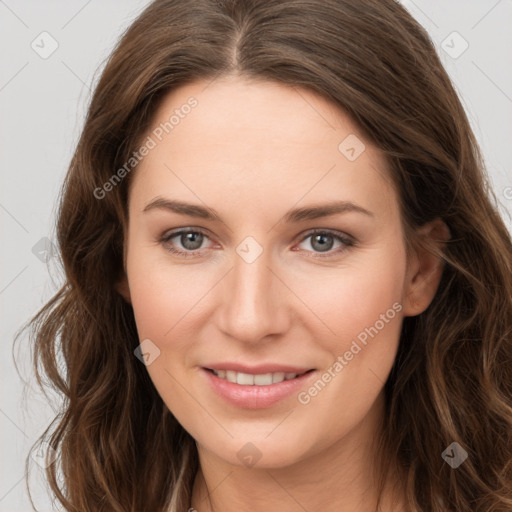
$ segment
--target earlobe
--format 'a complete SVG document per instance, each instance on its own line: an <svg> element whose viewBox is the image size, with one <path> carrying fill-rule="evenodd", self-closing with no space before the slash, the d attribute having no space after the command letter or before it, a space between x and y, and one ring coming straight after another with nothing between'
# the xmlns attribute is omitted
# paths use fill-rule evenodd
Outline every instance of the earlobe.
<svg viewBox="0 0 512 512"><path fill-rule="evenodd" d="M450 230L441 219L437 219L419 228L416 235L423 240L412 256L409 262L404 291L404 316L417 316L426 310L435 296L443 271L444 263L437 251L441 251L444 245L450 238Z"/></svg>

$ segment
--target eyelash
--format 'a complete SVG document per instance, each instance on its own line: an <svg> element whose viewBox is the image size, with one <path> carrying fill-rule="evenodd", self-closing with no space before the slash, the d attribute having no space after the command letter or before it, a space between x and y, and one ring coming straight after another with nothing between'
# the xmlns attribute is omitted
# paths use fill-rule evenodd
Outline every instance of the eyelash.
<svg viewBox="0 0 512 512"><path fill-rule="evenodd" d="M343 233L327 229L314 229L307 232L300 241L299 243L303 242L308 238L319 234L332 236L343 244L342 246L335 250L331 250L324 254L315 252L313 258L328 258L336 256L346 251L348 248L356 245L356 241L351 237ZM165 233L160 237L159 242L163 244L166 250L172 253L186 258L199 257L198 252L203 249L198 249L194 251L182 251L168 245L172 239L184 233L197 233L209 238L207 233L201 229L197 228L182 228L169 233ZM304 251L308 253L312 251Z"/></svg>

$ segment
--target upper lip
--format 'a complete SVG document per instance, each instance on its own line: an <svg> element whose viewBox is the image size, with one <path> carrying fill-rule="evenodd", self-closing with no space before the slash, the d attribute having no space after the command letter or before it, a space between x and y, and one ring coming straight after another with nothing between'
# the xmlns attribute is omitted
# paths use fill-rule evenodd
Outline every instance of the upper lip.
<svg viewBox="0 0 512 512"><path fill-rule="evenodd" d="M313 369L308 367L300 367L288 365L274 364L263 364L251 366L238 363L224 362L204 366L205 368L218 371L219 370L232 371L250 374L258 374L279 373L277 372L301 374Z"/></svg>

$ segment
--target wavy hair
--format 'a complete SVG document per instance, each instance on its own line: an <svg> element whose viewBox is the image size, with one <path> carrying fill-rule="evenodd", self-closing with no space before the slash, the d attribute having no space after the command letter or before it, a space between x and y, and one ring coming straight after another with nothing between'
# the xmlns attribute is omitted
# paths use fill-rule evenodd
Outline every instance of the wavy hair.
<svg viewBox="0 0 512 512"><path fill-rule="evenodd" d="M396 360L385 386L386 412L382 445L390 455L377 468L381 484L387 471L396 468L403 473L408 511L498 512L512 509L512 243L488 181L481 153L460 101L426 31L395 0L157 0L150 3L125 32L104 67L89 104L85 124L65 178L58 211L57 239L66 281L58 292L30 321L33 364L39 385L56 390L62 398L59 412L39 441L46 440L59 456L45 471L52 494L68 512L184 512L189 508L193 480L199 466L195 442L166 407L134 351L139 342L132 308L115 289L123 273L124 234L127 224L127 193L133 172L99 200L95 192L129 159L145 134L163 97L174 88L197 80L237 74L243 77L282 83L314 91L351 116L366 137L386 155L397 190L408 244L416 244L415 229L436 218L444 220L452 237L439 254L444 262L443 275L432 304L420 316L404 319ZM458 442L468 453L468 459L455 471L440 456L452 442Z"/></svg>

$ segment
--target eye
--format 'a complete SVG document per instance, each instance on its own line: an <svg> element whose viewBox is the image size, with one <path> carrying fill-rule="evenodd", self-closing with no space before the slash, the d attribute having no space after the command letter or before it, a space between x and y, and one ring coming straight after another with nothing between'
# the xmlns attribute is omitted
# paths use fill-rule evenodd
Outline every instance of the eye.
<svg viewBox="0 0 512 512"><path fill-rule="evenodd" d="M321 230L317 229L310 232L303 237L301 243L304 243L306 240L311 239L309 243L315 253L313 257L331 257L339 254L345 251L350 247L355 246L355 240L344 233L328 230ZM335 244L335 240L340 245L333 251L331 250Z"/></svg>
<svg viewBox="0 0 512 512"><path fill-rule="evenodd" d="M204 231L198 229L184 228L185 229L176 230L172 232L164 234L160 239L160 241L169 252L185 257L191 257L198 256L197 252L201 247L205 239L209 238ZM176 243L171 241L175 238L183 249L177 248L175 247Z"/></svg>

